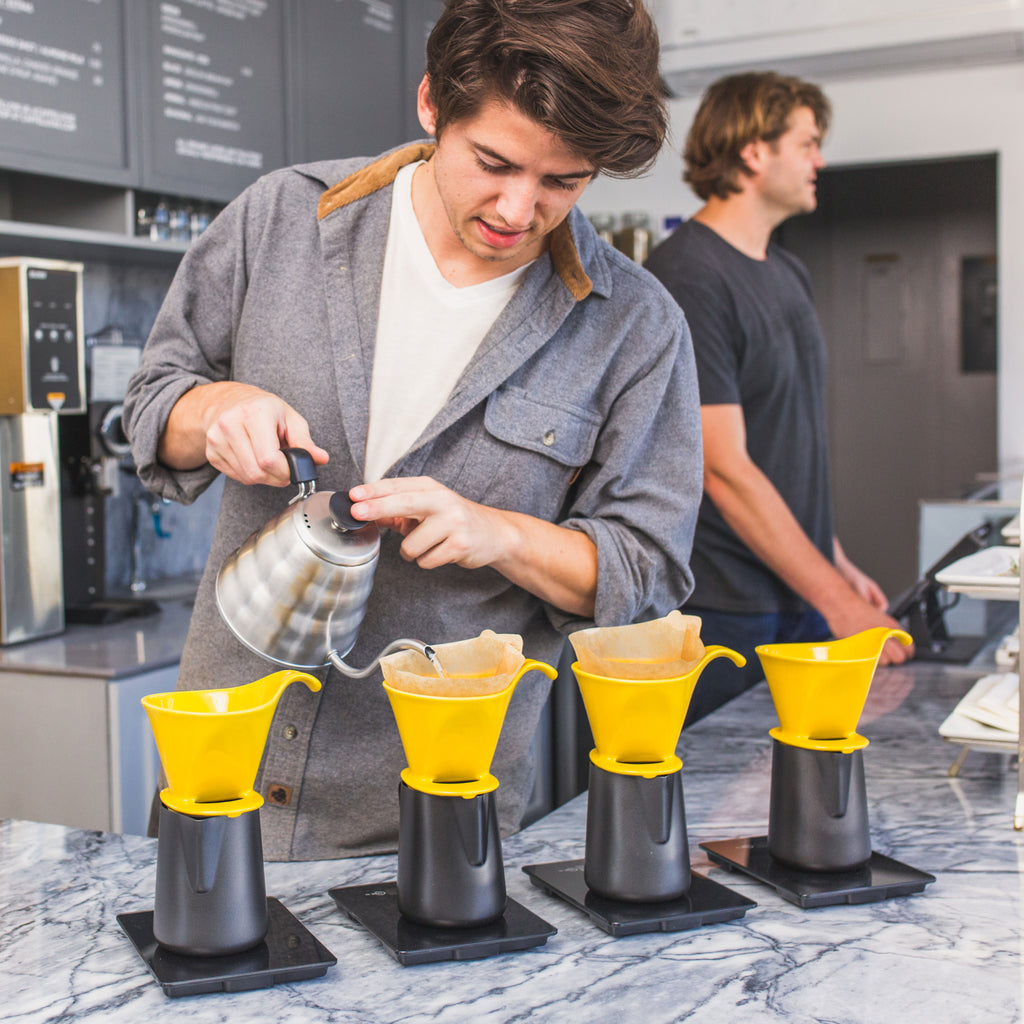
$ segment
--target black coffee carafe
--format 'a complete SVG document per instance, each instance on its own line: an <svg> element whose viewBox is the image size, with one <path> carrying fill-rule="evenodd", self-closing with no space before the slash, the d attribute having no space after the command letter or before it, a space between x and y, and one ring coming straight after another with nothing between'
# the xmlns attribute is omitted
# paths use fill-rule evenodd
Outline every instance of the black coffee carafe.
<svg viewBox="0 0 1024 1024"><path fill-rule="evenodd" d="M635 902L657 902L675 899L687 892L690 886L691 875L683 796L681 764L675 771L646 778L640 775L618 773L590 764L584 875L588 889L613 899Z"/></svg>
<svg viewBox="0 0 1024 1024"><path fill-rule="evenodd" d="M265 937L269 925L258 809L232 816L222 815L199 817L176 812L161 803L153 923L154 938L163 947L181 955L219 956L240 952L261 943Z"/></svg>
<svg viewBox="0 0 1024 1024"><path fill-rule="evenodd" d="M473 927L497 920L506 911L507 895L494 791L464 797L457 795L437 795L414 789L401 781L399 789L400 830L398 848L397 907L405 918L422 925L453 928Z"/></svg>
<svg viewBox="0 0 1024 1024"><path fill-rule="evenodd" d="M773 738L768 840L768 851L776 859L795 868L822 872L851 870L866 863L872 854L862 749L849 752L817 750L792 746Z"/></svg>

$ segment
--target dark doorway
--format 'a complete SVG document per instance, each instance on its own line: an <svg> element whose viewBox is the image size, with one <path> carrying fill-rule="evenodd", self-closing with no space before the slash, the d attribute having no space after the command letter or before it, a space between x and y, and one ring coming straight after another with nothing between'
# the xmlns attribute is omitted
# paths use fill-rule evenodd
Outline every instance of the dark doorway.
<svg viewBox="0 0 1024 1024"><path fill-rule="evenodd" d="M997 467L996 304L996 156L826 169L819 176L817 212L782 224L776 239L807 263L829 349L828 408L838 535L849 556L894 596L917 578L918 504L921 499L960 498L978 487L979 475L993 473Z"/></svg>

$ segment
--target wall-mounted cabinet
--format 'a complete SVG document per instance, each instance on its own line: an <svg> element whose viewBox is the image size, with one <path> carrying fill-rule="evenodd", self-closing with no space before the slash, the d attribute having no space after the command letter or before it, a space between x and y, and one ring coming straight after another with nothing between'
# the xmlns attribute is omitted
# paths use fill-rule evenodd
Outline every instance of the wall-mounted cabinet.
<svg viewBox="0 0 1024 1024"><path fill-rule="evenodd" d="M743 70L769 68L787 73L832 79L860 74L1024 60L1024 13L1018 0L860 0L789 0L784 4L767 4L760 0L648 0L662 40L662 72L671 89L679 96L695 95L718 76Z"/></svg>

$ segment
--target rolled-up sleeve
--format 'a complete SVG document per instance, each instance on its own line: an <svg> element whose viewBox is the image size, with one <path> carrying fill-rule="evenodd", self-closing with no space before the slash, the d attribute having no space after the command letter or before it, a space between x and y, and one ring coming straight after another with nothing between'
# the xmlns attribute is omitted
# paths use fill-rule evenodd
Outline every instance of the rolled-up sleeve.
<svg viewBox="0 0 1024 1024"><path fill-rule="evenodd" d="M590 623L568 617L554 608L547 609L552 622L561 630L632 622L661 616L682 604L694 587L689 561L702 490L703 464L698 390L690 335L682 315L673 315L670 322L678 323L672 340L617 398L601 430L590 462L581 471L567 518L559 524L586 533L598 548L598 576L595 613Z"/></svg>
<svg viewBox="0 0 1024 1024"><path fill-rule="evenodd" d="M243 196L225 209L184 256L148 338L139 367L129 382L125 400L124 424L140 479L151 493L185 504L193 502L219 474L209 464L187 472L169 469L158 460L158 446L172 408L187 391L198 385L228 379L238 312L244 299L245 285L243 230L246 200Z"/></svg>

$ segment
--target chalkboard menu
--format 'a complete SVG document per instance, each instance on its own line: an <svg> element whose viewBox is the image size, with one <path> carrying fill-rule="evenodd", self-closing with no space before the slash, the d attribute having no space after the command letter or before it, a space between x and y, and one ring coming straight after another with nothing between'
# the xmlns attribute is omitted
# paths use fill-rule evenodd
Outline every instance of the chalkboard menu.
<svg viewBox="0 0 1024 1024"><path fill-rule="evenodd" d="M141 182L143 188L226 201L263 173L287 163L285 134L285 0L177 0L142 4L139 49L142 91L141 128L142 151Z"/></svg>
<svg viewBox="0 0 1024 1024"><path fill-rule="evenodd" d="M130 183L135 160L127 134L129 92L126 85L125 61L126 43L125 0L0 0L0 166L21 170L66 175L71 168L76 178L122 184Z"/></svg>
<svg viewBox="0 0 1024 1024"><path fill-rule="evenodd" d="M406 140L404 130L407 101L404 62L403 0L304 0L295 6L296 22L292 98L292 156L295 162L353 156L373 156Z"/></svg>
<svg viewBox="0 0 1024 1024"><path fill-rule="evenodd" d="M230 200L262 174L290 163L358 155L371 156L423 134L415 113L416 88L424 71L426 38L443 6L443 0L0 0L0 207L15 188L5 189L3 170L221 202ZM33 181L16 198L31 219L46 220L24 198ZM76 208L75 223L85 223Z"/></svg>

